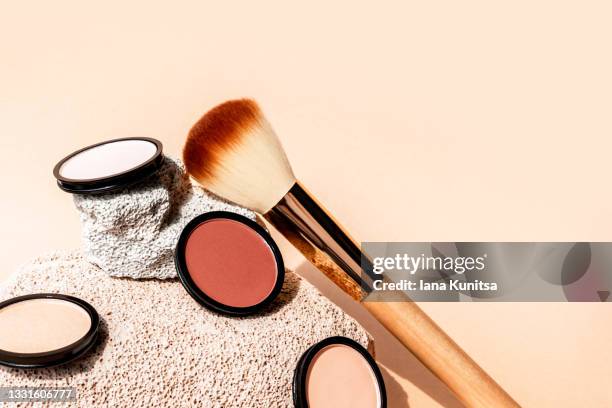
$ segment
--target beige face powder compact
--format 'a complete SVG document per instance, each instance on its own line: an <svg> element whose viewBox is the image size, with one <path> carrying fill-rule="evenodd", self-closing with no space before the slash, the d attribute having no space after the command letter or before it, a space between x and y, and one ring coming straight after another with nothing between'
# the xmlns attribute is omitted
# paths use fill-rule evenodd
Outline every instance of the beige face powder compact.
<svg viewBox="0 0 612 408"><path fill-rule="evenodd" d="M22 368L37 368L53 366L67 363L80 357L89 351L96 343L99 331L99 316L95 309L88 303L75 297L56 294L33 294L14 298L0 303L0 364L11 367Z"/></svg>
<svg viewBox="0 0 612 408"><path fill-rule="evenodd" d="M387 408L387 401L384 380L376 363L368 351L358 343L345 337L336 336L328 338L310 347L302 356L298 362L293 379L293 399L295 408Z"/></svg>

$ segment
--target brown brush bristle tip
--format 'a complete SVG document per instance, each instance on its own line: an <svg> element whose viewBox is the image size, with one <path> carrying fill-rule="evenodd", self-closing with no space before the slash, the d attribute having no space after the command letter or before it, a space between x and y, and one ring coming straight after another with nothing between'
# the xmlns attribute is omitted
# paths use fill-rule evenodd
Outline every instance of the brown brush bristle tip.
<svg viewBox="0 0 612 408"><path fill-rule="evenodd" d="M216 164L226 147L230 146L238 141L243 133L257 122L261 116L261 111L258 105L254 100L245 98L227 101L211 109L196 122L190 131L183 149L183 161L188 173L197 178L205 178L210 175L210 167Z"/></svg>

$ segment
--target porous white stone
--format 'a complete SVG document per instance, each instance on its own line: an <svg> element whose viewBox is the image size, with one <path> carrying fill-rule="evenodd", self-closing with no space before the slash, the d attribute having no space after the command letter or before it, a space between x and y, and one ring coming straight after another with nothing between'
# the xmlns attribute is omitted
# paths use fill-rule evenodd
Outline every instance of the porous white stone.
<svg viewBox="0 0 612 408"><path fill-rule="evenodd" d="M227 202L191 182L180 161L165 157L164 163L159 172L145 181L119 192L100 195L74 195L74 202L80 214L84 252L88 260L112 276L137 278L157 278L162 279L173 278L177 276L174 263L174 250L179 236L185 225L194 218L202 213L221 210L238 213L254 220L256 216L254 212Z"/></svg>
<svg viewBox="0 0 612 408"><path fill-rule="evenodd" d="M256 407L292 407L291 384L294 369L301 354L313 344L329 336L342 335L368 346L368 335L359 324L323 296L310 284L288 270L280 296L261 314L241 318L221 316L202 307L190 297L177 280L137 280L112 278L100 269L85 261L80 252L57 253L41 257L26 265L0 289L0 300L20 295L43 292L62 293L84 299L96 308L102 320L101 341L90 354L72 363L54 368L27 370L0 367L0 386L76 387L77 401L63 406L94 407L186 407L199 406L209 408Z"/></svg>

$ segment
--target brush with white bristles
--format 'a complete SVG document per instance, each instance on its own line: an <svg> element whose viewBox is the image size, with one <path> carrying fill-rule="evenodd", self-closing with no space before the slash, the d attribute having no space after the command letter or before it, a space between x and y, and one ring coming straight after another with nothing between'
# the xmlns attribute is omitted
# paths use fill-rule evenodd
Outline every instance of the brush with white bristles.
<svg viewBox="0 0 612 408"><path fill-rule="evenodd" d="M360 248L321 205L312 197L296 179L278 138L256 103L250 98L225 102L206 113L191 129L182 153L187 172L207 189L222 197L260 213L286 237L311 262L345 292L360 302L368 292L375 277L367 270L361 270L362 254ZM404 302L363 302L364 306L407 348L411 351L458 396L463 403L470 407L518 407L517 403L489 376L411 300Z"/></svg>

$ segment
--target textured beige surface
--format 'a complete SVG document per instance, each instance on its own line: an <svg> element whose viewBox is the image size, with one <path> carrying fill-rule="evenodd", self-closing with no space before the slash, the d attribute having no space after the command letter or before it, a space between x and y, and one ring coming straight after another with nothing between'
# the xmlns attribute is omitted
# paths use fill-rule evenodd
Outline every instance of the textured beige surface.
<svg viewBox="0 0 612 408"><path fill-rule="evenodd" d="M87 301L96 308L102 320L102 340L93 353L71 364L57 368L30 370L18 370L0 367L0 386L73 386L77 388L78 406L141 407L165 406L178 407L198 406L209 407L291 407L291 380L295 366L301 354L313 343L333 335L343 335L354 339L367 347L368 339L365 330L319 293L316 289L288 270L281 294L264 314L243 318L225 317L206 310L194 301L176 280L137 280L110 277L99 269L85 262L79 252L66 252L44 256L24 266L18 274L0 290L0 299L37 292L57 292L77 296Z"/></svg>

